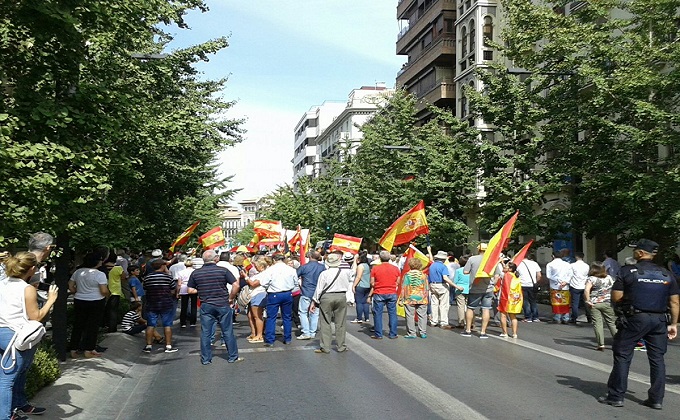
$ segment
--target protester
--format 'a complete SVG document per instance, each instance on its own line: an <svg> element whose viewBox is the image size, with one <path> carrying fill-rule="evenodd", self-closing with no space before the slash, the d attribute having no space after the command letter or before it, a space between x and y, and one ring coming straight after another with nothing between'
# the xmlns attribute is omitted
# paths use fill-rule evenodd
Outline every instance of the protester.
<svg viewBox="0 0 680 420"><path fill-rule="evenodd" d="M607 273L614 279L616 279L620 271L621 267L616 258L616 253L610 250L606 250L604 253L605 260L604 258L603 265L605 266Z"/></svg>
<svg viewBox="0 0 680 420"><path fill-rule="evenodd" d="M361 252L358 256L355 278L352 287L355 296L356 314L356 318L350 323L356 323L360 324L365 322L369 322L370 305L367 300L368 295L370 291L370 275L371 269L368 260L366 252Z"/></svg>
<svg viewBox="0 0 680 420"><path fill-rule="evenodd" d="M585 301L591 308L593 327L597 343L597 351L604 351L605 347L604 338L604 324L608 328L613 338L617 332L614 309L611 304L611 291L614 281L607 273L606 269L601 262L593 262L590 266L589 275L585 287Z"/></svg>
<svg viewBox="0 0 680 420"><path fill-rule="evenodd" d="M96 350L98 332L105 309L105 300L109 293L107 276L97 269L102 265L101 254L92 252L85 255L82 267L73 273L69 282L69 290L74 296L74 323L71 336L70 347L72 357L77 357L81 351L86 358L100 357L101 353Z"/></svg>
<svg viewBox="0 0 680 420"><path fill-rule="evenodd" d="M126 280L127 273L121 265L116 265L117 257L114 253L111 253L107 260L107 264L112 265L108 271L108 286L110 293L107 299L105 307L104 324L110 334L111 333L116 332L118 320L118 314L121 296L123 295L122 288L122 282Z"/></svg>
<svg viewBox="0 0 680 420"><path fill-rule="evenodd" d="M180 301L180 328L186 328L188 320L190 327L195 327L197 320L197 304L198 294L188 294L188 282L191 274L197 269L201 268L203 265L203 261L200 257L193 259L186 259L183 263L185 268L177 273L175 278L178 284Z"/></svg>
<svg viewBox="0 0 680 420"><path fill-rule="evenodd" d="M259 274L265 271L270 265L266 259L262 258L257 260L253 263L258 274L246 277L246 281L251 290L250 296L251 296L248 306L248 317L251 330L251 334L247 337L247 341L254 343L264 343L264 310L267 304L267 292L265 288L259 284Z"/></svg>
<svg viewBox="0 0 680 420"><path fill-rule="evenodd" d="M584 290L590 268L588 264L583 261L584 257L584 252L576 252L574 253L576 261L570 264L572 274L571 275L569 287L571 302L571 312L570 323L576 324L579 313L579 308L581 301L584 296ZM590 322L590 308L587 304L586 307L587 320Z"/></svg>
<svg viewBox="0 0 680 420"><path fill-rule="evenodd" d="M390 257L390 253L382 250L379 254L380 264L376 265L372 268L370 281L371 289L368 297L372 301L374 322L374 335L371 336L372 339L383 339L383 307L387 307L389 326L389 338L394 339L398 338L397 331L397 314L396 310L397 302L397 288L400 277L399 269L393 265L389 264Z"/></svg>
<svg viewBox="0 0 680 420"><path fill-rule="evenodd" d="M498 263L495 270L490 277L484 276L477 276L483 257L488 245L485 243L480 243L478 247L478 255L471 256L464 267L464 274L470 275L470 288L467 305L465 330L460 334L465 337L470 337L474 322L474 313L476 309L481 308L482 312L482 323L479 338L484 339L488 338L486 331L491 315L491 311L493 304L493 292L495 283L500 279L502 272Z"/></svg>
<svg viewBox="0 0 680 420"><path fill-rule="evenodd" d="M276 254L273 258L276 263L260 275L259 281L261 285L267 289L267 303L266 307L267 313L265 328L264 346L269 347L273 346L275 339L276 321L277 315L280 309L283 322L283 340L284 344L289 344L292 340L292 292L295 287L299 287L299 282L296 270L289 266L285 262L285 256L281 254Z"/></svg>
<svg viewBox="0 0 680 420"><path fill-rule="evenodd" d="M409 270L404 276L401 291L400 299L404 306L407 330L406 339L412 339L416 338L416 333L415 314L418 316L417 332L422 339L427 338L427 307L429 295L429 287L428 276L421 271L423 264L418 258L410 258L408 261Z"/></svg>
<svg viewBox="0 0 680 420"><path fill-rule="evenodd" d="M465 316L467 307L470 283L470 274L464 274L464 266L467 264L468 258L462 255L458 262L461 267L457 268L455 271L453 280L454 284L452 291L455 296L455 300L457 308L457 320L459 328L465 328Z"/></svg>
<svg viewBox="0 0 680 420"><path fill-rule="evenodd" d="M347 350L345 342L346 332L346 315L347 307L346 294L352 282L351 270L340 269L341 258L338 254L330 253L326 260L327 269L319 274L318 282L310 306L310 312L315 312L320 307L320 346L314 353L329 353L332 340L331 320L334 320L337 352L341 353Z"/></svg>
<svg viewBox="0 0 680 420"><path fill-rule="evenodd" d="M431 313L431 326L438 326L444 329L451 329L448 319L448 314L450 305L449 298L449 287L453 286L453 282L449 276L449 268L445 263L448 259L448 254L443 251L439 251L433 258L434 260L429 269L428 275Z"/></svg>
<svg viewBox="0 0 680 420"><path fill-rule="evenodd" d="M451 251L447 252L448 257L445 263L448 269L448 274L449 278L453 281L455 276L456 270L461 267L459 260L455 256L455 254ZM455 305L455 298L456 292L455 294L456 288L451 285L449 293L449 306Z"/></svg>
<svg viewBox="0 0 680 420"><path fill-rule="evenodd" d="M318 283L319 275L327 269L321 261L321 254L317 251L313 251L309 253L309 262L301 266L297 270L297 274L299 278L301 294L299 301L298 309L301 326L301 334L296 338L302 340L307 340L315 337L318 325L319 313L318 311L311 312L309 309Z"/></svg>
<svg viewBox="0 0 680 420"><path fill-rule="evenodd" d="M183 271L187 267L185 263L188 259L187 255L183 254L181 254L176 258L176 262L169 267L169 273L172 277L173 279L177 280L179 272Z"/></svg>
<svg viewBox="0 0 680 420"><path fill-rule="evenodd" d="M516 314L521 313L523 305L523 298L520 280L517 278L516 273L517 268L516 264L512 262L508 262L504 267L504 274L499 286L499 299L498 310L501 314L500 321L502 332L500 337L508 337L507 322L508 316L510 320L512 332L512 338L517 338L518 323Z"/></svg>
<svg viewBox="0 0 680 420"><path fill-rule="evenodd" d="M47 298L42 308L38 308L37 289L29 286L28 282L35 272L39 263L38 259L33 253L25 252L20 252L13 256L8 256L4 262L6 277L0 280L0 351L3 355L3 361L0 376L0 416L6 419L23 417L24 414L40 415L45 413L46 409L34 406L28 402L25 389L28 370L32 362L37 346L26 350L15 350L15 365L7 370L3 368L9 364L11 350L9 347L15 332L19 331L29 320L40 321L48 314L57 298L58 290L57 285L50 285Z"/></svg>
<svg viewBox="0 0 680 420"><path fill-rule="evenodd" d="M301 295L301 290L299 286L296 286L293 290L291 294L293 299L292 312L292 320L293 324L300 332L302 328L301 324L301 320L299 312L299 308ZM290 257L286 259L286 264L296 270L300 268L300 264L298 260L294 258Z"/></svg>
<svg viewBox="0 0 680 420"><path fill-rule="evenodd" d="M518 266L516 273L520 280L522 286L523 300L523 309L524 315L523 322L540 322L538 310L537 297L539 284L542 278L541 267L535 262L533 254L528 253Z"/></svg>
<svg viewBox="0 0 680 420"><path fill-rule="evenodd" d="M558 323L567 324L570 319L570 298L569 285L572 273L570 264L562 259L559 252L553 251L553 260L546 265L546 276L550 281L551 302L553 314L553 323Z"/></svg>
<svg viewBox="0 0 680 420"><path fill-rule="evenodd" d="M226 345L228 353L227 362L233 363L245 360L239 356L237 342L233 329L233 306L235 298L239 290L239 283L230 271L225 268L216 266L218 257L213 250L203 251L202 258L204 263L203 267L194 271L189 278L188 287L188 293L193 294L197 293L201 302L200 314L201 322L201 340L200 344L201 354L201 364L207 365L212 363L212 337L218 324L221 330L222 338ZM231 291L228 290L227 285L231 285Z"/></svg>
<svg viewBox="0 0 680 420"><path fill-rule="evenodd" d="M174 319L176 298L178 291L177 284L169 273L166 261L161 258L158 258L151 261L151 268L153 271L145 277L144 282L145 293L147 298L147 316L146 345L142 350L146 353L151 353L154 339L154 335L156 324L160 321L164 330L165 348L165 353L173 353L179 350L172 346L172 326Z"/></svg>

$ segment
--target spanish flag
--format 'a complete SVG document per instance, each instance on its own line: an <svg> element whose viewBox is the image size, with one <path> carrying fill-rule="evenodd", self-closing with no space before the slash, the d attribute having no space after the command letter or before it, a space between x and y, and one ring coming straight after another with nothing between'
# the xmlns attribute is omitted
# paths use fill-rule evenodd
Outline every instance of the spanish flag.
<svg viewBox="0 0 680 420"><path fill-rule="evenodd" d="M210 230L204 234L199 237L199 240L205 250L209 250L220 246L225 244L225 238L222 230L219 226Z"/></svg>
<svg viewBox="0 0 680 420"><path fill-rule="evenodd" d="M287 241L289 248L290 252L296 252L300 249L302 241L301 232L300 226L298 226L297 230L291 232L295 232L292 237L288 240Z"/></svg>
<svg viewBox="0 0 680 420"><path fill-rule="evenodd" d="M407 273L410 269L408 265L408 259L415 258L421 261L423 265L421 271L428 274L429 267L432 263L428 256L415 247L412 243L403 255L405 257L404 266L402 270L402 276Z"/></svg>
<svg viewBox="0 0 680 420"><path fill-rule="evenodd" d="M198 220L188 228L180 235L176 239L169 248L170 251L174 252L175 248L176 247L184 245L188 240L197 227L200 223L200 220Z"/></svg>
<svg viewBox="0 0 680 420"><path fill-rule="evenodd" d="M416 205L396 220L385 232L378 242L384 248L389 251L395 246L408 243L419 235L429 233L429 227L426 218L424 201L422 200Z"/></svg>
<svg viewBox="0 0 680 420"><path fill-rule="evenodd" d="M516 254L513 257L511 261L517 265L518 266L525 258L530 248L533 243L533 239L532 239Z"/></svg>
<svg viewBox="0 0 680 420"><path fill-rule="evenodd" d="M487 278L492 276L500 259L500 255L508 240L511 234L519 213L518 210L489 241L487 249L484 253L480 266L474 278L486 277Z"/></svg>
<svg viewBox="0 0 680 420"><path fill-rule="evenodd" d="M332 243L330 247L330 251L339 250L339 251L348 252L355 254L359 251L362 242L362 238L355 237L336 233L334 236Z"/></svg>
<svg viewBox="0 0 680 420"><path fill-rule="evenodd" d="M256 232L253 237L247 246L252 248L256 247L259 242L260 242L260 238L258 234Z"/></svg>
<svg viewBox="0 0 680 420"><path fill-rule="evenodd" d="M261 238L269 238L273 237L280 238L282 230L282 226L281 221L261 220L255 220L253 228L254 232Z"/></svg>

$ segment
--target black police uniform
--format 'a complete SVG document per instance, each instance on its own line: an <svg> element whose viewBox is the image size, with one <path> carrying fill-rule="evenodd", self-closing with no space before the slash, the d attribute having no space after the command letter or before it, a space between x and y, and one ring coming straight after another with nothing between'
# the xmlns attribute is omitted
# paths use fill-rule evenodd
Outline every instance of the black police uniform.
<svg viewBox="0 0 680 420"><path fill-rule="evenodd" d="M622 267L611 290L623 291L623 301L626 314L622 320L624 325L618 324L619 328L613 343L614 365L608 381L608 400L622 401L627 390L628 375L636 343L641 339L645 339L650 366L650 387L648 393L649 400L655 403L662 403L665 389L665 370L664 355L667 350L668 335L666 314L670 295L680 295L677 281L668 270L650 261L644 260L634 265L627 265Z"/></svg>

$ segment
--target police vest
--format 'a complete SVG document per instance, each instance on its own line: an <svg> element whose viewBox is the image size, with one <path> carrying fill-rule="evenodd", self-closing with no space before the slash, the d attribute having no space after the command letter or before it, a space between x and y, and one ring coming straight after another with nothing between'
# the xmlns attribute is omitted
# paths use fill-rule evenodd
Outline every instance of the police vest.
<svg viewBox="0 0 680 420"><path fill-rule="evenodd" d="M631 274L635 277L632 283L630 301L635 310L646 312L664 313L667 309L671 280L671 276L669 271L659 266L643 269L636 265L635 268L631 269Z"/></svg>

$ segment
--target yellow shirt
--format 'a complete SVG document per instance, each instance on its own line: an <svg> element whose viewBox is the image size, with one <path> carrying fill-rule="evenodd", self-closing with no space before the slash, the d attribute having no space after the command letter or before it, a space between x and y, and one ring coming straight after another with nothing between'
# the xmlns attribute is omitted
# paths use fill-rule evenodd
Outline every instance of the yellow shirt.
<svg viewBox="0 0 680 420"><path fill-rule="evenodd" d="M112 295L122 296L121 278L123 273L123 268L120 266L115 266L109 271L108 280L108 287Z"/></svg>

